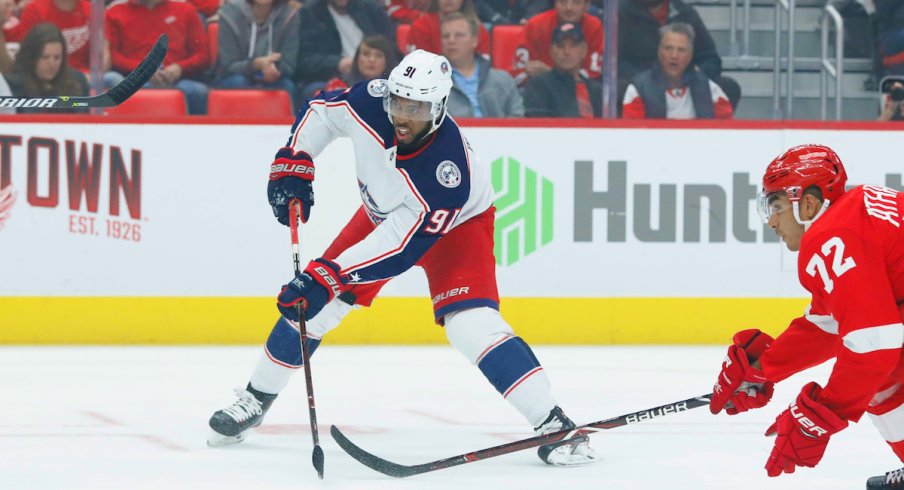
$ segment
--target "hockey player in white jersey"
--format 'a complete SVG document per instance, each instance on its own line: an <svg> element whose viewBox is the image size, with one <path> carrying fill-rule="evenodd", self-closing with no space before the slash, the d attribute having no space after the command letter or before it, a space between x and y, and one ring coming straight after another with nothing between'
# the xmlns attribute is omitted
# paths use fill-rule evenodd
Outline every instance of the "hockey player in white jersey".
<svg viewBox="0 0 904 490"><path fill-rule="evenodd" d="M323 255L285 286L276 301L282 316L276 324L245 390L239 390L237 402L211 416L211 446L239 442L250 429L260 424L267 409L302 363L295 305L300 303L305 312L311 352L355 305L368 306L386 281L417 265L426 271L437 324L444 326L449 342L480 369L494 387L541 434L575 426L553 399L547 375L528 346L499 315L493 252L494 211L489 167L478 161L456 123L446 115L446 103L452 84L450 66L445 58L419 49L405 57L386 80L376 79L339 92L322 93L299 112L286 147L280 149L271 168L268 193L276 218L287 225L289 200L301 199L303 220L308 218L313 202L314 159L336 137L350 137L353 143L362 206ZM585 435L539 448L541 460L554 465L583 465L599 459Z"/></svg>

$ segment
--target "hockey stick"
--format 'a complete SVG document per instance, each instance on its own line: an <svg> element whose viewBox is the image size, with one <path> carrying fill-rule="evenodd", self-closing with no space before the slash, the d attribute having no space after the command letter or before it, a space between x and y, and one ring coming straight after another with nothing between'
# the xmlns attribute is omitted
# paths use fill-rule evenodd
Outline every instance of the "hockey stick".
<svg viewBox="0 0 904 490"><path fill-rule="evenodd" d="M158 39L148 54L136 68L124 79L105 93L94 96L58 96L26 97L0 96L0 108L41 108L51 109L96 108L111 107L121 104L147 83L158 69L166 56L168 48L168 39L166 34L162 34Z"/></svg>
<svg viewBox="0 0 904 490"><path fill-rule="evenodd" d="M299 319L298 323L300 336L303 368L305 375L311 432L314 446L312 457L313 465L320 479L323 479L324 471L324 454L319 442L318 428L312 382L312 377L310 365L310 354L307 341L306 322L300 301L296 307ZM290 214L290 225L293 262L296 275L302 274L300 261L298 231L301 204L298 199L292 199L289 204Z"/></svg>
<svg viewBox="0 0 904 490"><path fill-rule="evenodd" d="M356 460L374 470L389 476L401 478L439 470L511 453L530 448L573 438L582 435L632 424L703 406L708 405L712 394L704 395L579 426L573 429L564 430L467 453L440 460L410 466L394 463L367 452L350 441L335 425L331 426L331 435L341 448Z"/></svg>

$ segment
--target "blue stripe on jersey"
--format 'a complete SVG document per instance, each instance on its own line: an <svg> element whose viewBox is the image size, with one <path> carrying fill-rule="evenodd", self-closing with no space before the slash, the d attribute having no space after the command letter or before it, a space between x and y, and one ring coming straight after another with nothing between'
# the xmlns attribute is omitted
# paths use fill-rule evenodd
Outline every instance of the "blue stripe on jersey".
<svg viewBox="0 0 904 490"><path fill-rule="evenodd" d="M496 347L484 356L478 365L479 368L490 382L500 394L505 394L518 380L531 371L541 365L527 344L519 337L512 337Z"/></svg>
<svg viewBox="0 0 904 490"><path fill-rule="evenodd" d="M386 149L394 145L394 130L383 107L382 97L376 97L371 95L368 90L368 81L356 83L350 88L327 92L323 91L313 98L306 100L297 113L295 121L292 126L287 146L290 145L299 123L303 120L310 106L310 101L321 100L328 103L346 101L360 119L378 134L383 141Z"/></svg>
<svg viewBox="0 0 904 490"><path fill-rule="evenodd" d="M441 318L451 313L474 308L484 307L488 307L498 311L499 309L499 304L495 300L480 298L475 298L455 302L448 304L434 312L436 321L439 322Z"/></svg>
<svg viewBox="0 0 904 490"><path fill-rule="evenodd" d="M295 367L302 366L302 358L299 331L292 327L284 317L280 317L274 326L270 334L266 343L266 347L271 356L282 363ZM320 339L315 339L308 337L308 348L311 355L315 352L321 341Z"/></svg>

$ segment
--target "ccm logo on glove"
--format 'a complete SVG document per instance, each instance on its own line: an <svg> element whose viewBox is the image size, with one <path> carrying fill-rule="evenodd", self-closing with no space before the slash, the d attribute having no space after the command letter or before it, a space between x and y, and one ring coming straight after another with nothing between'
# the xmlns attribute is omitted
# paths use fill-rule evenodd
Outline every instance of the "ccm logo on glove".
<svg viewBox="0 0 904 490"><path fill-rule="evenodd" d="M818 425L809 418L800 412L800 408L795 404L790 407L790 413L806 431L802 431L804 435L811 436L806 432L808 431L812 433L812 437L819 437L828 434L829 432Z"/></svg>

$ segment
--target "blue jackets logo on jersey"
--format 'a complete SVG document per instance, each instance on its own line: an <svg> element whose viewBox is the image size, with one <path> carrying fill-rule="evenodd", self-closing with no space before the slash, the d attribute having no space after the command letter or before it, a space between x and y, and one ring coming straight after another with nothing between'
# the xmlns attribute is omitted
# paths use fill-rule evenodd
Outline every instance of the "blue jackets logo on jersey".
<svg viewBox="0 0 904 490"><path fill-rule="evenodd" d="M461 184L462 176L461 171L455 163L449 160L445 160L438 165L436 172L436 177L440 184L448 188L454 188Z"/></svg>
<svg viewBox="0 0 904 490"><path fill-rule="evenodd" d="M387 217L387 213L381 212L376 202L368 191L367 186L359 181L359 189L364 207L372 223L379 224L383 222Z"/></svg>
<svg viewBox="0 0 904 490"><path fill-rule="evenodd" d="M383 79L374 79L369 82L367 86L367 90L370 95L374 97L381 98L386 94L388 89L387 80Z"/></svg>

